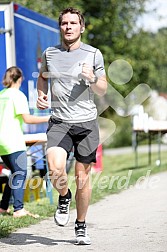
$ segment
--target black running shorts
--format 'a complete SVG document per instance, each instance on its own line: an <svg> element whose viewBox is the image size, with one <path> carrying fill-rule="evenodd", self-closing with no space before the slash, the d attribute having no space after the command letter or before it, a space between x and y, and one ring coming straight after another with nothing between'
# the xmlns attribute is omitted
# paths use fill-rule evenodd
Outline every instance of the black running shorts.
<svg viewBox="0 0 167 252"><path fill-rule="evenodd" d="M74 155L77 161L81 162L82 163L90 164L92 162L96 162L96 152L99 142L99 130L97 120L87 121L89 122L75 123L71 123L63 122L60 120L56 120L58 119L53 116L51 116L48 127L47 132L47 150L51 147L55 147L56 146L61 147L66 150L68 156L74 146Z"/></svg>

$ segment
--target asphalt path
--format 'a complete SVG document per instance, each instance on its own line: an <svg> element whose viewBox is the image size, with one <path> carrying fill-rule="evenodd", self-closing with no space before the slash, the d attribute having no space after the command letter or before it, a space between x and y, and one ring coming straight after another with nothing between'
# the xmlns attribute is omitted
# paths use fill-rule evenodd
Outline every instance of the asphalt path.
<svg viewBox="0 0 167 252"><path fill-rule="evenodd" d="M118 194L115 194L108 196L99 202L90 206L87 216L87 221L88 231L91 238L92 244L85 246L78 246L74 245L74 223L76 216L76 210L72 210L69 224L65 227L60 227L55 224L52 217L40 222L41 223L29 227L20 229L12 234L7 238L0 239L0 251L11 252L17 252L21 251L28 252L53 252L94 251L101 252L101 251L112 252L167 252L167 172L163 172L152 176L149 176L129 189L127 189Z"/></svg>

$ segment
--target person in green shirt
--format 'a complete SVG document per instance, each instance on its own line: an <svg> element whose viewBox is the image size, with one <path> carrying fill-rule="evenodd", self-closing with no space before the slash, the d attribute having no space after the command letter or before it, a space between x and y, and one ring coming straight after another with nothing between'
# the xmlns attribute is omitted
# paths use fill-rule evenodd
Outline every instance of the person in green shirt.
<svg viewBox="0 0 167 252"><path fill-rule="evenodd" d="M15 217L20 217L24 216L29 215L33 217L39 217L31 213L24 208L24 204L23 200L24 196L24 186L27 173L27 161L26 146L23 133L22 127L23 123L32 124L37 124L49 121L50 116L40 116L30 115L27 99L23 92L19 91L23 78L23 74L21 69L15 66L12 66L6 70L4 75L3 80L4 89L0 93L0 156L5 165L11 170L11 175L9 181L6 185L3 194L2 199L0 202L0 213L8 213L9 202L11 194L12 194L14 202L13 205L14 210L13 215Z"/></svg>

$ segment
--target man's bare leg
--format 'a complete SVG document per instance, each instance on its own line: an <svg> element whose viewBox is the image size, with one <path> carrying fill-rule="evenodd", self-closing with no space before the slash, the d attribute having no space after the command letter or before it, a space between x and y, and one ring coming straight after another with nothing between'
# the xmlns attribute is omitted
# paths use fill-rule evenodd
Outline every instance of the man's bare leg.
<svg viewBox="0 0 167 252"><path fill-rule="evenodd" d="M54 187L59 193L58 203L57 208L54 215L54 219L57 225L64 226L69 222L70 214L69 210L72 197L71 192L68 188L67 179L67 175L65 167L66 167L66 162L67 154L65 150L63 148L59 147L52 147L48 149L47 154L51 181Z"/></svg>
<svg viewBox="0 0 167 252"><path fill-rule="evenodd" d="M76 183L77 187L76 192L76 197L75 195L76 200L77 216L77 220L80 221L85 221L85 219L91 196L91 188L89 176L89 173L91 169L91 165L87 164L79 163L81 162L76 161L75 169Z"/></svg>
<svg viewBox="0 0 167 252"><path fill-rule="evenodd" d="M77 186L76 193L76 202L77 214L77 218L75 223L76 245L80 244L85 245L90 245L91 243L90 239L87 233L87 229L85 221L86 216L90 200L91 196L91 188L89 176L89 173L91 169L91 165L87 164L79 163L81 162L76 162L75 170L76 182Z"/></svg>
<svg viewBox="0 0 167 252"><path fill-rule="evenodd" d="M66 161L67 155L66 151L63 148L59 147L52 147L47 150L47 157L49 169L49 173L53 186L59 193L62 196L66 195L68 191L67 178L67 174L65 169L66 165Z"/></svg>

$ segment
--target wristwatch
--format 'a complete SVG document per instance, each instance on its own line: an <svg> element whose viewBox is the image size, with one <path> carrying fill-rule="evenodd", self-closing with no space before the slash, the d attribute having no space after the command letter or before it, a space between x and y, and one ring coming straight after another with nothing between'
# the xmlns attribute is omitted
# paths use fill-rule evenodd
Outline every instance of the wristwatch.
<svg viewBox="0 0 167 252"><path fill-rule="evenodd" d="M98 80L98 79L95 75L90 82L89 80L90 85L91 84L96 84Z"/></svg>

